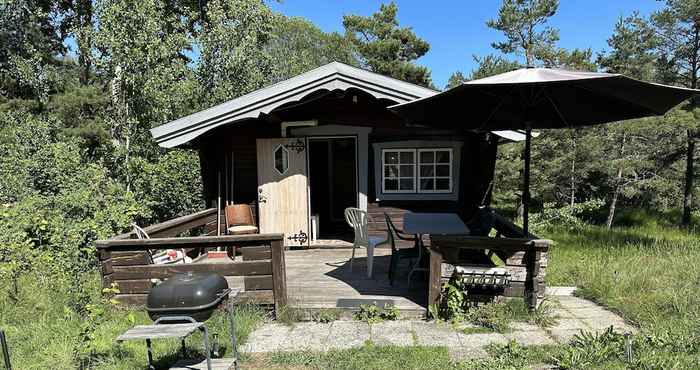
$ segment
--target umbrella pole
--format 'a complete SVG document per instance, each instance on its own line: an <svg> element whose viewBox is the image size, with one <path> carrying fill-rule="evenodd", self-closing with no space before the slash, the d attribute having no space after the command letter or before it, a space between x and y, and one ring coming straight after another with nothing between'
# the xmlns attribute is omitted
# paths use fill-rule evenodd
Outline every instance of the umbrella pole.
<svg viewBox="0 0 700 370"><path fill-rule="evenodd" d="M526 133L524 167L523 196L523 237L529 239L529 214L530 192L530 171L531 149L531 130L528 126ZM530 311L534 310L537 305L537 295L535 277L535 254L534 250L528 250L525 255L526 265L525 297L526 303Z"/></svg>
<svg viewBox="0 0 700 370"><path fill-rule="evenodd" d="M524 170L523 191L522 195L523 211L523 237L527 238L529 234L529 214L530 192L530 169L531 147L531 129L527 127L526 132L525 148L524 159Z"/></svg>

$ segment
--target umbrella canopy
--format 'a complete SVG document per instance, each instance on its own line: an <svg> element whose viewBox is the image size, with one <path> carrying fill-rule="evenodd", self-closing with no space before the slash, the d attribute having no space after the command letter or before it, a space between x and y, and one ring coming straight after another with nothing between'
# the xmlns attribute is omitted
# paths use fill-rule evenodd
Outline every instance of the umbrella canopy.
<svg viewBox="0 0 700 370"><path fill-rule="evenodd" d="M525 68L485 78L466 82L443 93L390 107L391 110L413 123L434 126L483 131L537 128L541 129L578 127L664 114L670 109L700 91L645 82L617 74L569 71L543 68Z"/></svg>
<svg viewBox="0 0 700 370"><path fill-rule="evenodd" d="M458 128L479 131L510 130L525 129L524 183L522 199L524 236L528 236L530 166L531 129L571 128L664 114L676 105L700 92L696 90L644 82L618 74L568 71L544 68L525 68L485 78L466 82L454 88L432 96L389 107L393 111L412 123L438 127Z"/></svg>

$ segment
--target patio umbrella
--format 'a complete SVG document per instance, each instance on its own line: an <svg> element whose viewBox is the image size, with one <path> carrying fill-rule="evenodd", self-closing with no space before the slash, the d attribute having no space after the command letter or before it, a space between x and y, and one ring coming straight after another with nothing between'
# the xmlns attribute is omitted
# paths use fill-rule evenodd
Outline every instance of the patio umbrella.
<svg viewBox="0 0 700 370"><path fill-rule="evenodd" d="M412 123L445 128L458 128L475 131L514 130L525 130L526 137L525 144L523 200L523 234L528 237L529 208L530 157L532 129L572 128L665 114L669 110L683 101L695 95L700 94L700 90L689 89L644 82L618 74L568 71L544 68L525 68L465 83L436 95L389 107L393 111Z"/></svg>

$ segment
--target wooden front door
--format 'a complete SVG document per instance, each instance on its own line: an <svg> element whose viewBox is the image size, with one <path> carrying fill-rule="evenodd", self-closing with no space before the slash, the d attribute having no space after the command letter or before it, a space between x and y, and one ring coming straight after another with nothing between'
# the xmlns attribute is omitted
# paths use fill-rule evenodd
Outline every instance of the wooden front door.
<svg viewBox="0 0 700 370"><path fill-rule="evenodd" d="M258 200L260 233L284 233L285 241L285 246L308 246L310 238L308 220L308 195L307 188L308 184L306 160L306 145L305 140L297 138L278 138L274 139L257 139Z"/></svg>

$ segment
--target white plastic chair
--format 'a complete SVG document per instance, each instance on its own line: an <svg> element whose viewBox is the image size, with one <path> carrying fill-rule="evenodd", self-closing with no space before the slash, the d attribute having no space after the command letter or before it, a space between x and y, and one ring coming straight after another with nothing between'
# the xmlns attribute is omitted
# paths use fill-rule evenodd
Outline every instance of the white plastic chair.
<svg viewBox="0 0 700 370"><path fill-rule="evenodd" d="M350 270L352 270L356 247L363 247L367 248L367 276L372 277L373 262L374 248L388 241L379 237L373 237L368 235L368 217L367 212L357 208L346 208L344 212L346 221L350 227L354 230L354 241L351 258L350 259Z"/></svg>

